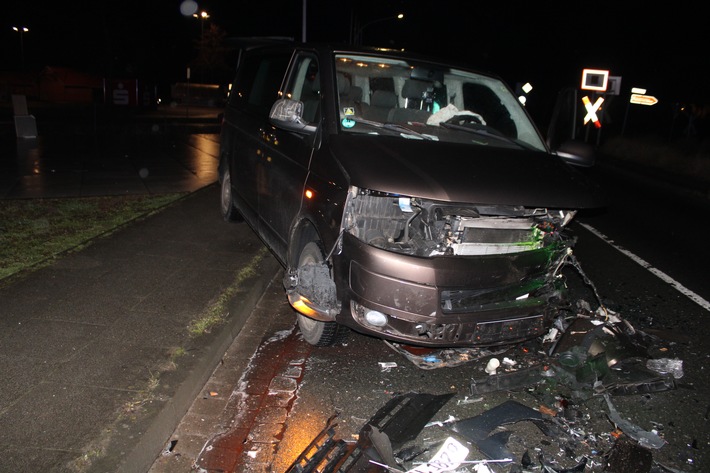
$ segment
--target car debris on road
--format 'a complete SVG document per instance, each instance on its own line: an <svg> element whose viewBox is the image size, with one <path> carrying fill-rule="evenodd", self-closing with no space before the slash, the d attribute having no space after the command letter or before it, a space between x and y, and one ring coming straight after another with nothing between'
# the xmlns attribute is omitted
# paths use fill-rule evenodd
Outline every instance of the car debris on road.
<svg viewBox="0 0 710 473"><path fill-rule="evenodd" d="M288 473L311 471L360 472L388 471L392 472L487 471L564 473L590 471L645 473L677 471L654 462L650 451L661 448L667 443L656 430L645 430L620 414L612 401L612 396L645 395L675 389L677 381L683 376L682 360L652 356L651 352L664 353L662 340L635 328L618 314L602 306L594 312L586 301L577 301L578 312L572 319L558 319L550 334L530 343L495 349L425 349L400 345L385 340L387 345L424 370L452 367L475 361L483 373L472 378L466 400L475 403L495 392L527 391L541 402L534 407L510 399L473 417L462 419L449 418L446 422L428 422L454 395L448 394L411 393L395 396L364 425L354 443L334 439L333 424L329 424L291 467ZM420 460L425 453L443 447L451 439L469 446L466 451L482 456L477 460L466 458L438 469L436 459L440 451L429 461ZM608 431L594 433L588 430L579 404L594 397L603 397L607 407ZM521 445L518 438L514 451L507 445L515 431L508 427L529 422L538 429L540 442L549 448L544 449L537 445ZM420 445L412 444L422 430L434 426L448 433L439 444ZM549 452L558 444L560 455L552 456ZM500 470L505 459L506 470Z"/></svg>

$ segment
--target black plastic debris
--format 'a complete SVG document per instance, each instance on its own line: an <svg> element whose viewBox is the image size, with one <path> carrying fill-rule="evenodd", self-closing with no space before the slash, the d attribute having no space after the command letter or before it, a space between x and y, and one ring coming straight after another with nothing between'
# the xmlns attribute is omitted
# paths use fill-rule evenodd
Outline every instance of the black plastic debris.
<svg viewBox="0 0 710 473"><path fill-rule="evenodd" d="M470 391L472 395L479 395L492 392L501 391L512 391L529 387L544 381L543 373L545 369L544 365L539 364L509 372L502 372L498 374L477 378L471 379Z"/></svg>
<svg viewBox="0 0 710 473"><path fill-rule="evenodd" d="M682 376L682 361L666 359L656 360L650 359L648 354L659 340L636 329L616 316L607 320L584 316L578 316L568 322L556 322L556 329L562 332L549 351L542 348L542 344L520 358L526 362L499 370L494 374L472 378L470 388L472 396L498 391L512 391L528 388L548 382L553 385L563 385L572 390L574 398L585 399L604 394L622 395L645 394L676 389L676 379Z"/></svg>
<svg viewBox="0 0 710 473"><path fill-rule="evenodd" d="M506 446L510 435L509 431L501 431L491 435L492 431L504 425L525 421L533 422L545 436L553 437L561 433L555 424L541 413L514 400L509 400L477 416L450 424L450 429L476 444L482 454L491 459L514 458Z"/></svg>
<svg viewBox="0 0 710 473"><path fill-rule="evenodd" d="M337 414L329 418L324 428L309 444L295 460L286 472L289 473L330 472L341 471L336 470L344 458L351 453L354 447L354 443L348 443L340 439L335 439L335 422Z"/></svg>
<svg viewBox="0 0 710 473"><path fill-rule="evenodd" d="M305 473L309 472L332 473L378 472L387 471L386 467L375 465L371 460L391 468L398 468L393 451L400 448L407 442L415 439L427 423L452 397L453 393L438 395L423 393L409 393L391 398L360 430L357 443L348 443L340 439L335 439L335 426L334 421L337 415L330 418L325 427L290 466L286 473Z"/></svg>

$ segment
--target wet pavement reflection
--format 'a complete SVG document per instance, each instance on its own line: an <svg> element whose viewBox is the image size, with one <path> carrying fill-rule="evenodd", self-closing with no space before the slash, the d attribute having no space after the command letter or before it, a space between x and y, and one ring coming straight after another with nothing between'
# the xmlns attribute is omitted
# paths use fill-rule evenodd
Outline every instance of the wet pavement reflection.
<svg viewBox="0 0 710 473"><path fill-rule="evenodd" d="M0 137L0 198L9 199L80 197L103 195L156 194L175 192L191 192L217 181L217 162L219 154L219 125L215 117L204 123L174 123L170 117L157 116L112 124L97 128L89 122L85 123L63 122L56 118L46 121L38 120L38 136L29 138L17 137L10 127L3 127ZM211 110L209 116L216 115L217 111Z"/></svg>

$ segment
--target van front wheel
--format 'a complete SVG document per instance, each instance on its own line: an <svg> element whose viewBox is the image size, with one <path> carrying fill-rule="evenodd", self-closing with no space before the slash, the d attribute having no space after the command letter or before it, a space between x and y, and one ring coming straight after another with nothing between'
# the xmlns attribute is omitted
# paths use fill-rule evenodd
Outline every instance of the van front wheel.
<svg viewBox="0 0 710 473"><path fill-rule="evenodd" d="M345 341L349 332L348 328L341 325L335 322L327 322L315 320L298 313L297 318L298 325L305 341L314 346L330 346ZM302 249L299 259L299 267L305 264L318 264L322 262L323 258L323 254L318 244L314 242L310 242Z"/></svg>

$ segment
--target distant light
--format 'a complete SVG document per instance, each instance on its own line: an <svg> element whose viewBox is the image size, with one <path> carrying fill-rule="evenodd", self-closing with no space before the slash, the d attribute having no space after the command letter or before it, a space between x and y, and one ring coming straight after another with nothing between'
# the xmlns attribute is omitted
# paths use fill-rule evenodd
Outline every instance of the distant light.
<svg viewBox="0 0 710 473"><path fill-rule="evenodd" d="M639 94L643 95L646 94L647 90L644 88L637 88L635 87L631 89L631 93L634 94Z"/></svg>
<svg viewBox="0 0 710 473"><path fill-rule="evenodd" d="M12 29L17 32L27 32L30 30L26 27L23 27L19 28L15 26L13 26Z"/></svg>
<svg viewBox="0 0 710 473"><path fill-rule="evenodd" d="M532 85L528 82L522 86L522 90L527 94L533 89Z"/></svg>
<svg viewBox="0 0 710 473"><path fill-rule="evenodd" d="M305 192L305 194L306 198L310 199L313 198L314 194L310 189L307 189Z"/></svg>
<svg viewBox="0 0 710 473"><path fill-rule="evenodd" d="M522 95L518 97L518 99L523 106L527 105L526 104L527 99L526 98L524 95Z"/></svg>
<svg viewBox="0 0 710 473"><path fill-rule="evenodd" d="M183 0L180 5L180 11L183 16L191 16L197 12L198 8L198 3L193 0Z"/></svg>
<svg viewBox="0 0 710 473"><path fill-rule="evenodd" d="M397 19L402 19L404 18L404 14L402 13L401 13L397 15Z"/></svg>

